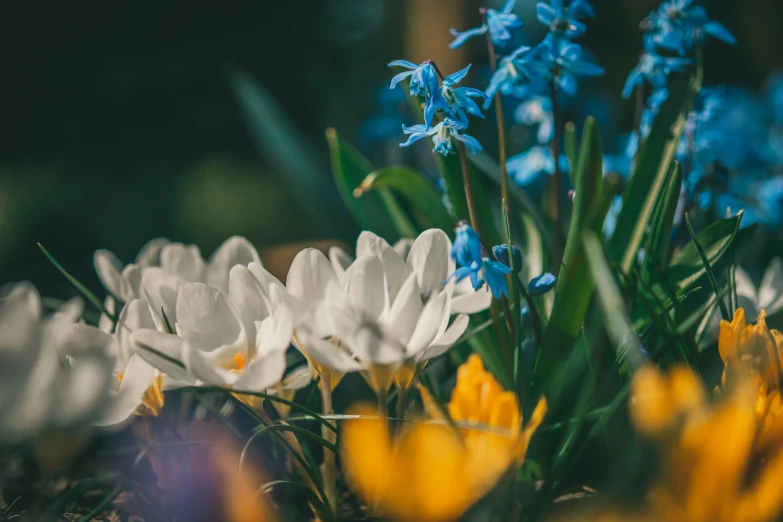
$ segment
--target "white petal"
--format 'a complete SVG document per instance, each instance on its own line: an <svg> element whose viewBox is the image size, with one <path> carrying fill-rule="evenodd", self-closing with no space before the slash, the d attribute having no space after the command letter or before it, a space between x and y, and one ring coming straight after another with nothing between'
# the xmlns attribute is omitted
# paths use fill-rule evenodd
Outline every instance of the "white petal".
<svg viewBox="0 0 783 522"><path fill-rule="evenodd" d="M162 268L156 267L147 267L142 270L142 298L148 300L155 311L162 315L164 311L166 316L172 327L176 321L176 307L177 297L179 290L184 283L182 279L175 275L166 273Z"/></svg>
<svg viewBox="0 0 783 522"><path fill-rule="evenodd" d="M329 250L329 259L338 278L341 278L345 272L354 260L345 250L338 246L332 246Z"/></svg>
<svg viewBox="0 0 783 522"><path fill-rule="evenodd" d="M145 329L153 329L161 332L165 332L166 328L160 315L154 311L148 303L139 299L134 299L126 304L119 316L115 334L117 342L118 356L122 364L128 364L128 362L135 353L135 349L131 340L132 333L138 330Z"/></svg>
<svg viewBox="0 0 783 522"><path fill-rule="evenodd" d="M97 419L102 412L102 408L109 396L109 385L112 378L112 362L107 358L96 357L83 360L76 366L64 372L64 382L58 387L56 397L55 406L51 412L56 423L64 425L79 424Z"/></svg>
<svg viewBox="0 0 783 522"><path fill-rule="evenodd" d="M760 309L770 308L767 311L771 313L778 309L783 302L783 261L779 258L774 258L770 263L765 272L759 290L758 300ZM736 270L739 274L740 269ZM771 306L774 304L778 306Z"/></svg>
<svg viewBox="0 0 783 522"><path fill-rule="evenodd" d="M402 238L393 245L394 251L405 261L408 257L412 248L414 241L409 238Z"/></svg>
<svg viewBox="0 0 783 522"><path fill-rule="evenodd" d="M745 270L738 266L735 273L736 285L736 291L738 296L744 296L756 303L758 298L755 287L751 279Z"/></svg>
<svg viewBox="0 0 783 522"><path fill-rule="evenodd" d="M441 293L431 299L425 304L415 330L407 346L408 351L408 355L413 356L430 346L434 340L438 332L446 305L447 301L447 294Z"/></svg>
<svg viewBox="0 0 783 522"><path fill-rule="evenodd" d="M383 265L379 257L370 254L357 258L346 273L347 280L346 291L355 310L367 321L375 322L384 310L387 302L386 288Z"/></svg>
<svg viewBox="0 0 783 522"><path fill-rule="evenodd" d="M407 258L408 263L417 275L419 284L424 294L429 295L434 292L438 292L444 287L444 282L449 275L450 261L451 241L446 233L438 229L432 229L421 233L415 241Z"/></svg>
<svg viewBox="0 0 783 522"><path fill-rule="evenodd" d="M420 360L428 360L440 356L455 344L463 334L468 327L469 319L467 315L463 314L456 317L453 323L448 327L444 333L435 339L430 347L425 349L422 353Z"/></svg>
<svg viewBox="0 0 783 522"><path fill-rule="evenodd" d="M207 385L214 386L231 386L237 381L238 377L236 374L224 368L214 359L207 356L204 352L186 342L183 351L183 362L190 373L200 381Z"/></svg>
<svg viewBox="0 0 783 522"><path fill-rule="evenodd" d="M285 351L291 343L293 331L293 321L291 313L287 307L282 306L277 309L273 315L260 322L256 323L257 336L255 340L258 354L262 356L273 351Z"/></svg>
<svg viewBox="0 0 783 522"><path fill-rule="evenodd" d="M247 267L251 263L261 263L259 255L256 249L246 238L238 236L233 236L225 241L212 255L209 262L206 282L212 286L219 289L224 292L228 290L229 276L230 271L234 266L239 265Z"/></svg>
<svg viewBox="0 0 783 522"><path fill-rule="evenodd" d="M93 259L97 274L104 287L114 296L124 300L128 292L127 286L121 274L124 265L113 253L107 250L101 249L95 252Z"/></svg>
<svg viewBox="0 0 783 522"><path fill-rule="evenodd" d="M99 319L98 328L107 333L111 333L113 327L113 323L111 318L105 314L102 313ZM104 308L111 314L116 314L116 302L114 298L109 294L104 300Z"/></svg>
<svg viewBox="0 0 783 522"><path fill-rule="evenodd" d="M286 280L286 288L291 295L304 302L323 300L327 285L338 280L334 269L322 252L312 248L306 248L296 255L289 270Z"/></svg>
<svg viewBox="0 0 783 522"><path fill-rule="evenodd" d="M123 300L128 301L134 298L142 298L142 266L137 264L130 264L125 267L122 272L122 277L125 283L125 287L126 295L123 296Z"/></svg>
<svg viewBox="0 0 783 522"><path fill-rule="evenodd" d="M478 290L474 291L470 285L467 279L462 282L468 282L469 292L459 294L455 293L452 298L451 305L451 313L460 313L471 314L486 310L490 307L492 300L492 295L487 285Z"/></svg>
<svg viewBox="0 0 783 522"><path fill-rule="evenodd" d="M165 374L175 379L187 382L194 382L189 373L184 368L183 351L185 340L175 335L163 333L150 329L143 329L132 333L131 341L137 354L150 364Z"/></svg>
<svg viewBox="0 0 783 522"><path fill-rule="evenodd" d="M342 349L328 341L304 334L300 334L300 339L303 345L303 349L307 352L307 355L317 362L325 366L339 371L346 372L358 371L362 369L362 365Z"/></svg>
<svg viewBox="0 0 783 522"><path fill-rule="evenodd" d="M387 241L374 233L369 231L362 231L357 240L356 253L356 259L366 254L381 254L384 250L392 248Z"/></svg>
<svg viewBox="0 0 783 522"><path fill-rule="evenodd" d="M283 378L282 385L284 390L299 390L304 388L312 382L313 376L311 369L306 364L291 371Z"/></svg>
<svg viewBox="0 0 783 522"><path fill-rule="evenodd" d="M169 243L162 248L161 255L161 266L166 273L175 275L187 282L201 282L205 280L206 267L198 247L193 245L188 246L180 243Z"/></svg>
<svg viewBox="0 0 783 522"><path fill-rule="evenodd" d="M25 351L35 336L41 317L41 301L40 296L34 286L29 283L20 283L4 288L5 294L0 303L0 352L4 355L15 355Z"/></svg>
<svg viewBox="0 0 783 522"><path fill-rule="evenodd" d="M238 265L231 269L229 281L229 299L236 309L244 327L248 339L255 339L256 333L254 322L266 319L270 313L270 302L257 278L246 267Z"/></svg>
<svg viewBox="0 0 783 522"><path fill-rule="evenodd" d="M278 278L270 273L259 263L250 263L247 267L250 272L256 277L264 290L269 295L271 288L276 287L285 288Z"/></svg>
<svg viewBox="0 0 783 522"><path fill-rule="evenodd" d="M144 245L139 252L134 263L143 267L148 266L160 266L161 261L160 258L163 247L169 243L169 240L165 238L157 238L151 240Z"/></svg>
<svg viewBox="0 0 783 522"><path fill-rule="evenodd" d="M282 380L286 369L286 360L285 351L280 350L272 351L261 357L258 357L250 362L241 373L238 380L234 383L234 388L238 390L252 391L256 391L260 392L274 386Z"/></svg>
<svg viewBox="0 0 783 522"><path fill-rule="evenodd" d="M181 287L178 297L176 310L177 320L177 334L187 340L192 340L205 350L210 351L221 350L225 347L230 348L236 347L238 352L246 356L247 337L243 326L236 312L222 292L208 285L201 283L187 283Z"/></svg>
<svg viewBox="0 0 783 522"><path fill-rule="evenodd" d="M139 355L135 354L130 359L124 370L122 380L117 394L112 400L105 414L98 424L109 426L123 422L130 417L141 403L141 399L152 384L157 371Z"/></svg>
<svg viewBox="0 0 783 522"><path fill-rule="evenodd" d="M113 336L95 327L84 324L76 323L64 328L59 338L57 345L58 352L63 356L68 356L78 360L97 356L110 357L117 357L117 347Z"/></svg>
<svg viewBox="0 0 783 522"><path fill-rule="evenodd" d="M411 274L403 285L392 305L391 309L387 317L383 320L387 330L394 333L395 339L399 341L403 346L407 344L411 337L416 326L423 307L421 300L421 291L417 282L417 278L416 274Z"/></svg>
<svg viewBox="0 0 783 522"><path fill-rule="evenodd" d="M357 330L348 342L352 351L358 359L367 365L371 364L386 365L392 365L400 363L406 358L405 347L394 338L382 334L375 325L361 327Z"/></svg>

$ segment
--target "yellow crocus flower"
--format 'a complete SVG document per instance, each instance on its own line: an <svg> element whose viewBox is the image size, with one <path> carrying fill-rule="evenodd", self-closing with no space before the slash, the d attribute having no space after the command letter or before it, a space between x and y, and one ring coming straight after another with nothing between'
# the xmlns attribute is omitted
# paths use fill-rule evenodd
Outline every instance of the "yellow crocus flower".
<svg viewBox="0 0 783 522"><path fill-rule="evenodd" d="M390 436L385 423L371 406L359 406L351 411L363 418L346 421L342 431L342 461L349 483L367 502L372 509L401 521L446 522L455 520L479 499L486 494L510 467L520 465L524 458L530 439L546 413L546 402L542 397L526 427L522 428L518 404L513 393L504 391L491 374L485 371L479 357L474 355L458 369L457 383L447 408L457 428L447 422L416 422L394 438ZM424 391L424 404L434 404L432 397ZM429 411L436 420L443 415L435 411Z"/></svg>
<svg viewBox="0 0 783 522"><path fill-rule="evenodd" d="M630 406L632 420L638 430L658 443L663 454L664 470L663 477L652 489L649 496L651 507L650 520L676 520L686 522L763 522L775 520L783 510L783 484L780 480L783 470L783 416L778 420L780 405L779 395L768 395L765 386L759 386L759 380L745 373L731 380L733 386L723 389L714 403L709 400L697 377L684 368L676 368L664 375L651 366L638 371L632 384ZM739 343L737 347L740 352L744 345Z"/></svg>

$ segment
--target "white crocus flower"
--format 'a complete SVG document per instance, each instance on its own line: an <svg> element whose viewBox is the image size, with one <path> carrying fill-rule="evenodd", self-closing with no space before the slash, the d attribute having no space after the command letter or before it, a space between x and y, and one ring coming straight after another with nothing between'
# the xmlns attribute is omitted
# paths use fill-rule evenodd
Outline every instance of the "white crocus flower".
<svg viewBox="0 0 783 522"><path fill-rule="evenodd" d="M72 365L81 364L72 354L82 347L93 347L97 350L102 349L111 354L115 358L114 371L115 380L108 408L105 413L96 423L100 425L114 425L124 422L134 413L145 416L158 416L164 405L164 391L184 386L193 381L187 373L175 366L169 369L172 375L166 375L151 365L137 353L131 339L134 332L144 329L150 329L162 334L167 331L161 316L155 312L147 302L135 298L126 304L120 313L114 335L101 329L83 324L76 324L69 327L60 338L60 350L67 355Z"/></svg>
<svg viewBox="0 0 783 522"><path fill-rule="evenodd" d="M431 229L420 234L414 242L402 240L392 247L384 240L371 232L366 231L362 233L357 241L356 253L357 257L370 253L378 255L382 258L386 275L394 280L390 285L390 296L394 298L398 290L410 273L416 273L422 294L424 300L434 293L444 292L446 286L445 281L455 270L455 263L451 256L452 242L446 233L438 229ZM492 301L492 296L486 285L478 290L474 290L467 278L463 280L452 289L451 310L453 314L464 313L470 314L488 309ZM331 247L329 254L330 259L336 273L341 278L353 261L352 257L339 247Z"/></svg>
<svg viewBox="0 0 783 522"><path fill-rule="evenodd" d="M343 372L366 370L369 384L379 393L385 393L398 370L404 366L415 366L443 353L455 343L467 327L468 317L460 314L449 327L451 296L450 287L422 302L423 291L418 282L418 274L411 272L394 294L390 288L396 286L394 278L399 274L399 266L390 265L381 255L366 253L353 262L343 276L342 285L332 282L327 283L325 298L316 308L315 316L332 328L332 335L328 337L304 334L303 342L308 348L311 357L320 363ZM384 271L391 267L391 279Z"/></svg>
<svg viewBox="0 0 783 522"><path fill-rule="evenodd" d="M200 384L235 388L239 390L262 391L276 386L282 380L286 367L285 352L290 343L294 320L289 309L278 295L283 290L273 287L269 296L249 267L236 266L230 271L229 295L205 283L186 283L180 288L176 301L176 335L159 333L148 329L135 332L133 339L146 359L167 372L173 360L181 361L189 375ZM258 264L251 264L254 268L262 270ZM279 303L274 309L270 306L275 302ZM164 358L147 348L163 354Z"/></svg>
<svg viewBox="0 0 783 522"><path fill-rule="evenodd" d="M213 254L208 261L203 259L197 246L169 242L164 239L153 240L144 247L134 263L124 267L117 257L105 250L96 251L94 262L100 279L109 292L120 300L126 302L133 298L137 298L149 301L157 313L165 313L167 320L176 322L175 308L178 291L185 283L194 282L205 283L224 292L228 291L230 269L238 265L247 266L251 263L260 263L260 258L256 250L248 240L242 237L234 236L225 241Z"/></svg>
<svg viewBox="0 0 783 522"><path fill-rule="evenodd" d="M771 315L783 308L783 261L779 258L775 258L769 264L763 276L760 286L756 288L748 274L740 266L736 270L736 289L738 301L738 307L744 308L748 322L755 322L762 310L766 310L767 314Z"/></svg>
<svg viewBox="0 0 783 522"><path fill-rule="evenodd" d="M14 442L50 431L69 430L82 427L98 418L102 414L110 382L112 359L103 350L85 345L72 355L79 362L70 368L63 364L57 349L58 339L75 318L73 314L77 307L72 303L51 317L42 317L40 296L35 288L27 282L7 287L0 302L0 438L5 442Z"/></svg>
<svg viewBox="0 0 783 522"><path fill-rule="evenodd" d="M766 311L769 316L783 309L783 261L779 258L775 258L769 264L762 278L761 285L757 288L745 270L740 267L736 267L735 277L737 298L737 307L744 309L748 323L756 322L762 310ZM719 306L716 304L700 323L698 334L703 335L703 342L712 343L718 340L720 329L721 314ZM726 303L729 297L724 297Z"/></svg>

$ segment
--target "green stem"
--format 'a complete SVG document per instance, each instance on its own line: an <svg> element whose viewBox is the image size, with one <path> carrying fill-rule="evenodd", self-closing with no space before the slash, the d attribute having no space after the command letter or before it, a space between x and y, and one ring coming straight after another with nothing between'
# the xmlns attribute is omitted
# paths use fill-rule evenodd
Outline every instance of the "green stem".
<svg viewBox="0 0 783 522"><path fill-rule="evenodd" d="M501 94L499 90L495 95L494 99L498 132L498 143L499 149L498 154L500 166L501 199L508 202L508 175L506 165L506 140L504 116ZM494 44L488 30L486 34L491 73L494 74L497 69L497 59ZM484 23L486 24L486 12L483 8L481 12Z"/></svg>
<svg viewBox="0 0 783 522"><path fill-rule="evenodd" d="M553 175L551 201L552 214L554 226L553 241L553 264L557 272L560 266L562 258L563 240L563 231L562 216L560 210L560 202L563 183L563 174L559 164L560 148L560 130L559 105L555 80L553 79L551 85L551 95L554 125L554 134L550 144L553 157L555 170Z"/></svg>
<svg viewBox="0 0 783 522"><path fill-rule="evenodd" d="M480 228L477 216L475 198L471 187L469 169L467 158L465 145L461 142L459 142L459 153L463 177L463 183L467 204L470 221L472 227L480 237L483 237Z"/></svg>
<svg viewBox="0 0 783 522"><path fill-rule="evenodd" d="M322 465L322 473L324 485L325 500L325 504L336 507L336 457L334 453L330 451L324 451L324 459ZM320 376L320 383L322 403L322 414L333 414L331 382L331 376L325 373ZM327 441L333 444L336 444L336 432L322 425L322 437Z"/></svg>
<svg viewBox="0 0 783 522"><path fill-rule="evenodd" d="M407 408L407 400L408 388L400 388L397 394L396 417L398 419L405 419L406 412Z"/></svg>

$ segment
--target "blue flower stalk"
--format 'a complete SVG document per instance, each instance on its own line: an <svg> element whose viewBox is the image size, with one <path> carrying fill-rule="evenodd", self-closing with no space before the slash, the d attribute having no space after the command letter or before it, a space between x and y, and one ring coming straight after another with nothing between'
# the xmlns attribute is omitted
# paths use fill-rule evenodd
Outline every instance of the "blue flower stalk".
<svg viewBox="0 0 783 522"><path fill-rule="evenodd" d="M475 155L482 147L478 141L465 133L469 124L468 114L484 118L481 110L473 98L488 98L481 90L465 87L455 87L463 80L470 70L470 65L459 71L445 77L434 62L428 60L418 65L404 60L390 62L389 67L400 66L409 70L396 75L391 82L391 89L406 78L410 78L409 93L415 96L421 95L425 98L424 123L408 127L403 124L403 132L410 137L400 145L406 147L426 137L431 137L434 145L433 151L447 157L455 152L452 137L456 141L462 169L464 187L470 220L474 228L478 229L478 225L475 198L471 186L466 154L466 147ZM432 127L432 121L436 113L443 113L443 120Z"/></svg>

